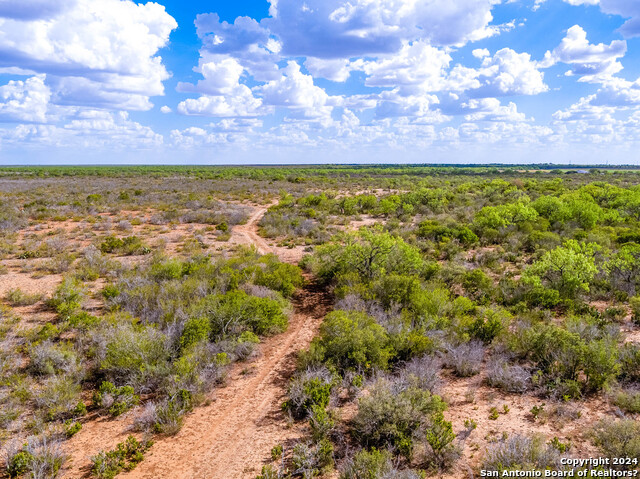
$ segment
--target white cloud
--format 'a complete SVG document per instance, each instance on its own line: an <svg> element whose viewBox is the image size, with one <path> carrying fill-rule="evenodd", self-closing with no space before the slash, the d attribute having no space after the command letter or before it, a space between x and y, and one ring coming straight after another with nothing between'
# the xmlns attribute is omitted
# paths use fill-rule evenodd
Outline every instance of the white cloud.
<svg viewBox="0 0 640 479"><path fill-rule="evenodd" d="M186 115L190 115L220 117L253 117L267 113L269 111L262 108L263 103L261 99L255 97L250 89L244 85L238 85L227 94L214 96L210 95L203 95L196 99L189 99L185 100L179 104L177 109L179 113Z"/></svg>
<svg viewBox="0 0 640 479"><path fill-rule="evenodd" d="M197 92L212 95L226 95L231 93L234 89L238 87L240 79L244 71L243 67L236 59L229 57L223 57L218 62L214 61L203 63L197 70L203 75L204 79L199 81L195 86L191 84L180 82L177 87L178 91L185 92Z"/></svg>
<svg viewBox="0 0 640 479"><path fill-rule="evenodd" d="M610 76L622 70L622 66L617 60L625 55L627 48L626 41L614 40L608 45L602 43L595 45L588 42L586 31L577 24L568 29L566 37L561 41L560 45L552 51L547 52L541 66L548 67L559 62L570 64L572 68L567 74L580 76L582 81L597 81Z"/></svg>
<svg viewBox="0 0 640 479"><path fill-rule="evenodd" d="M64 4L57 0L28 0L24 15L13 0L7 9L14 13L11 18L0 19L0 67L22 69L47 74L47 81L59 88L52 88L53 98L59 98L63 104L86 104L87 95L82 92L86 87L99 97L98 104L115 108L150 109L148 98L155 95L162 95L164 91L163 82L169 75L156 52L167 44L170 33L177 25L174 19L157 3L137 4L128 0L76 0ZM138 98L126 100L121 97L128 94ZM34 11L37 15L25 14Z"/></svg>
<svg viewBox="0 0 640 479"><path fill-rule="evenodd" d="M488 49L484 48L482 49L475 49L472 51L472 55L477 58L481 59L485 57L490 56L490 52Z"/></svg>
<svg viewBox="0 0 640 479"><path fill-rule="evenodd" d="M173 110L169 107L170 106L165 105L160 108L161 113L166 114L172 113Z"/></svg>
<svg viewBox="0 0 640 479"><path fill-rule="evenodd" d="M452 59L449 54L422 41L418 41L411 44L405 44L400 51L392 55L385 55L374 61L365 62L363 69L368 76L364 84L371 87L400 87L400 93L410 95L415 94L419 91L438 91L444 86L444 78L448 67Z"/></svg>
<svg viewBox="0 0 640 479"><path fill-rule="evenodd" d="M94 110L81 110L72 119L60 126L52 125L19 125L12 129L6 129L0 130L0 137L5 145L12 145L24 149L32 147L52 147L82 149L93 151L102 148L106 148L114 150L137 149L143 149L161 146L164 138L149 128L129 119L127 112L110 112Z"/></svg>
<svg viewBox="0 0 640 479"><path fill-rule="evenodd" d="M265 104L280 107L286 107L293 111L297 111L307 117L326 116L330 114L333 107L339 103L338 98L332 98L321 88L315 85L311 76L303 74L298 63L290 60L283 70L280 78L265 84L257 89L263 96Z"/></svg>
<svg viewBox="0 0 640 479"><path fill-rule="evenodd" d="M482 67L478 72L478 78L482 85L474 95L482 94L488 96L517 95L535 95L546 91L549 89L544 82L544 74L538 70L536 62L531 61L531 56L527 53L518 53L508 48L502 48L492 57L487 57L483 59Z"/></svg>
<svg viewBox="0 0 640 479"><path fill-rule="evenodd" d="M0 87L0 121L45 122L51 92L45 84L45 75L40 75L29 78L24 81L11 81L7 84Z"/></svg>
<svg viewBox="0 0 640 479"><path fill-rule="evenodd" d="M394 52L401 48L403 42L421 38L433 45L461 45L497 34L500 30L500 26L492 26L492 7L502 0L433 0L427 1L405 0L354 0L347 2L340 0L308 0L302 4L297 0L280 0L276 3L272 2L272 7L277 7L277 16L261 22L282 40L284 54L292 56L311 56L319 58L342 58Z"/></svg>
<svg viewBox="0 0 640 479"><path fill-rule="evenodd" d="M351 72L351 61L344 59L322 59L310 57L303 63L312 76L323 78L336 82L344 82L349 79Z"/></svg>

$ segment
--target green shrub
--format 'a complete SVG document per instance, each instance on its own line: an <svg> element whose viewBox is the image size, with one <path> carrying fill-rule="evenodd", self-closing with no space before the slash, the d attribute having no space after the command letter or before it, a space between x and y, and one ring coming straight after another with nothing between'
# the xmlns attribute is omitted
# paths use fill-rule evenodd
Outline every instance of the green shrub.
<svg viewBox="0 0 640 479"><path fill-rule="evenodd" d="M600 248L596 243L587 243L569 240L562 246L547 252L537 261L525 271L523 278L525 282L537 288L545 286L558 290L563 297L572 299L581 291L588 292L590 285L598 271L595 261L595 254Z"/></svg>
<svg viewBox="0 0 640 479"><path fill-rule="evenodd" d="M112 236L107 236L101 243L99 247L100 251L104 253L114 253L122 255L141 255L148 254L152 251L146 246L142 242L138 237L134 236L119 238Z"/></svg>
<svg viewBox="0 0 640 479"><path fill-rule="evenodd" d="M333 464L333 444L325 438L314 445L299 443L294 446L292 454L293 475L300 476L306 478L311 478L320 475L323 469L327 468Z"/></svg>
<svg viewBox="0 0 640 479"><path fill-rule="evenodd" d="M560 455L558 451L552 447L545 444L544 439L538 436L528 437L518 435L514 435L503 441L488 447L481 469L501 472L508 470L522 470L522 471L551 469L556 470L560 470Z"/></svg>
<svg viewBox="0 0 640 479"><path fill-rule="evenodd" d="M115 417L122 414L138 404L140 399L135 393L133 387L129 386L116 387L112 382L104 381L93 395L93 401L94 407L101 409L108 409L109 414Z"/></svg>
<svg viewBox="0 0 640 479"><path fill-rule="evenodd" d="M254 280L255 284L267 287L272 290L280 292L284 297L289 297L294 293L297 288L301 287L303 283L303 279L301 271L297 266L279 262L275 255L268 255L259 260L267 267L258 269Z"/></svg>
<svg viewBox="0 0 640 479"><path fill-rule="evenodd" d="M633 322L637 325L640 325L640 296L636 296L629 298L629 304L631 308L632 312L632 318Z"/></svg>
<svg viewBox="0 0 640 479"><path fill-rule="evenodd" d="M308 369L297 373L290 383L288 390L289 399L285 402L284 407L289 410L297 418L303 418L313 411L317 408L324 410L328 406L335 381L331 373L324 366L316 369Z"/></svg>
<svg viewBox="0 0 640 479"><path fill-rule="evenodd" d="M389 339L385 330L371 317L363 313L355 312L335 311L328 314L321 326L319 337L313 340L309 353L309 358L314 361L325 362L340 371L354 370L359 371L370 371L376 369L386 370L393 353L389 345Z"/></svg>
<svg viewBox="0 0 640 479"><path fill-rule="evenodd" d="M119 443L114 450L105 452L103 451L91 458L92 464L91 472L93 476L102 479L112 479L121 472L133 470L144 458L144 453L151 447L152 443L148 442L140 442L133 436L129 436L123 443Z"/></svg>
<svg viewBox="0 0 640 479"><path fill-rule="evenodd" d="M249 295L242 291L233 291L223 295L211 295L206 297L194 307L194 315L208 318L211 324L212 333L214 338L238 337L244 331L249 330L260 335L277 333L286 330L288 321L279 302L269 298L261 298Z"/></svg>
<svg viewBox="0 0 640 479"><path fill-rule="evenodd" d="M30 470L33 459L33 456L28 452L24 450L21 450L7 460L7 472L11 478L19 477L25 474Z"/></svg>
<svg viewBox="0 0 640 479"><path fill-rule="evenodd" d="M37 478L49 478L53 479L57 477L62 467L67 459L67 456L63 453L59 443L55 441L50 441L43 437L32 437L19 449L15 449L9 448L7 452L7 472L10 477L24 477L28 472L30 477Z"/></svg>
<svg viewBox="0 0 640 479"><path fill-rule="evenodd" d="M45 411L48 420L53 420L63 417L73 415L76 407L80 400L81 392L81 387L71 376L54 376L46 380L42 388L35 399L36 405Z"/></svg>
<svg viewBox="0 0 640 479"><path fill-rule="evenodd" d="M380 479L393 470L392 456L390 452L386 450L379 450L374 448L370 451L364 450L360 451L344 463L341 468L340 479Z"/></svg>
<svg viewBox="0 0 640 479"><path fill-rule="evenodd" d="M49 303L56 311L63 320L67 320L79 311L81 307L86 295L85 289L79 281L72 277L65 277L62 282L57 288L49 301Z"/></svg>
<svg viewBox="0 0 640 479"><path fill-rule="evenodd" d="M310 425L311 427L313 440L317 442L328 437L335 426L335 421L331 414L326 409L320 405L314 405L311 407L310 420Z"/></svg>
<svg viewBox="0 0 640 479"><path fill-rule="evenodd" d="M489 344L503 331L507 328L509 321L509 314L502 311L491 309L485 309L476 316L469 326L468 331L469 335L473 338L481 341L485 344Z"/></svg>
<svg viewBox="0 0 640 479"><path fill-rule="evenodd" d="M609 419L602 419L593 429L592 434L595 445L598 447L603 457L611 459L618 458L635 458L640 459L640 422L630 419L624 419L616 421ZM629 465L623 464L615 465L611 463L610 467L614 469L624 469L633 470L637 468L637 465Z"/></svg>
<svg viewBox="0 0 640 479"><path fill-rule="evenodd" d="M166 375L169 367L169 352L166 346L166 336L152 326L138 326L122 317L120 322L108 326L95 337L99 340L99 347L98 356L100 360L100 371L106 375L109 380L115 383L133 384L136 389L140 385L144 385L160 376Z"/></svg>
<svg viewBox="0 0 640 479"><path fill-rule="evenodd" d="M76 421L67 421L65 424L65 434L67 438L71 438L72 437L76 434L82 429L82 425L80 422Z"/></svg>
<svg viewBox="0 0 640 479"><path fill-rule="evenodd" d="M208 318L204 317L192 318L186 321L184 327L180 340L180 347L182 351L201 341L209 340L211 333L211 324Z"/></svg>
<svg viewBox="0 0 640 479"><path fill-rule="evenodd" d="M439 396L434 395L427 391L415 388L410 388L399 392L393 389L388 380L380 379L371 386L369 395L361 399L359 403L358 412L353 420L353 428L355 436L363 446L380 448L393 447L397 448L399 452L408 458L412 455L414 434L419 430L428 428L432 426L437 415L446 409L446 405Z"/></svg>
<svg viewBox="0 0 640 479"><path fill-rule="evenodd" d="M425 439L431 450L431 461L440 469L446 469L450 468L454 460L460 455L452 443L456 437L453 431L451 422L445 420L441 412L434 415L431 423L425 431Z"/></svg>
<svg viewBox="0 0 640 479"><path fill-rule="evenodd" d="M626 382L640 382L640 345L632 343L626 343L620 350L620 355L621 371L620 375L622 380Z"/></svg>
<svg viewBox="0 0 640 479"><path fill-rule="evenodd" d="M13 306L26 306L35 304L43 299L43 294L28 294L24 292L19 288L15 288L9 290L5 295L4 299L8 302Z"/></svg>
<svg viewBox="0 0 640 479"><path fill-rule="evenodd" d="M182 389L170 398L163 401L156 405L153 429L155 432L167 435L174 435L178 433L182 427L184 422L184 415L193 409L193 398L191 392Z"/></svg>
<svg viewBox="0 0 640 479"><path fill-rule="evenodd" d="M166 261L154 263L151 268L150 275L157 281L164 281L181 278L183 275L185 266L179 259L171 259Z"/></svg>

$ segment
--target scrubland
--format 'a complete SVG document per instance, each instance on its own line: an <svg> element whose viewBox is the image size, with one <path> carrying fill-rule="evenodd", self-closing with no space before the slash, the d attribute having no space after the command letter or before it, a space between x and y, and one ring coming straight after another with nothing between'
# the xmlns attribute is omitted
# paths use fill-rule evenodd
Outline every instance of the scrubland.
<svg viewBox="0 0 640 479"><path fill-rule="evenodd" d="M631 463L611 466L623 470L637 469L640 445L640 172L592 170L416 167L226 168L133 167L129 168L0 168L0 442L6 477L137 477L366 478L475 477L481 470L562 469L561 458L630 457Z"/></svg>

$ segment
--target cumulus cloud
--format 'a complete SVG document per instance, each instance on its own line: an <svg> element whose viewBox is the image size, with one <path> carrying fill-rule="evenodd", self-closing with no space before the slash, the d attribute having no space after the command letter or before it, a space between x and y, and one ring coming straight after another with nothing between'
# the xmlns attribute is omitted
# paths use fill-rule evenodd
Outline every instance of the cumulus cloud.
<svg viewBox="0 0 640 479"><path fill-rule="evenodd" d="M164 138L149 128L129 119L128 112L111 112L96 110L80 110L65 123L59 126L55 125L21 124L12 129L0 130L0 137L5 145L15 145L24 148L28 145L37 146L86 149L95 150L99 148L107 148L116 150L133 149L141 149L161 146Z"/></svg>
<svg viewBox="0 0 640 479"><path fill-rule="evenodd" d="M381 57L375 61L369 61L364 63L363 69L367 76L365 84L372 87L399 87L401 93L412 95L421 90L426 91L437 91L443 87L446 70L452 60L451 56L444 51L429 45L422 41L418 41L410 44L405 44L398 53Z"/></svg>
<svg viewBox="0 0 640 479"><path fill-rule="evenodd" d="M168 41L170 32L178 26L174 19L157 3L137 4L129 0L77 0L70 2L60 2L56 0L30 0L22 3L24 7L16 7L12 1L2 7L13 13L10 18L0 19L0 67L21 69L47 74L47 81L59 88L53 88L53 99L60 98L63 103L71 104L77 99L79 104L86 104L86 96L82 93L86 87L100 97L99 104L109 106L112 99L112 108L150 109L149 96L162 95L164 91L163 81L170 77L157 53ZM128 94L142 98L123 100L122 96Z"/></svg>
<svg viewBox="0 0 640 479"><path fill-rule="evenodd" d="M348 80L351 74L352 68L352 63L346 59L323 59L310 57L305 60L304 65L311 74L313 76L327 79L336 82L344 82Z"/></svg>
<svg viewBox="0 0 640 479"><path fill-rule="evenodd" d="M460 0L453 2L446 0L434 0L419 2L412 0L382 0L373 2L369 0L355 0L348 2L340 0L311 0L301 3L297 0L271 1L273 18L262 21L282 41L284 54L292 56L311 56L319 58L346 58L371 54L394 52L401 48L403 41L423 38L433 45L460 45L494 35L500 31L500 27L490 25L493 19L491 9L501 0Z"/></svg>
<svg viewBox="0 0 640 479"><path fill-rule="evenodd" d="M538 69L538 65L531 60L530 53L518 53L511 49L505 48L500 50L492 57L485 57L481 69L477 70L477 78L480 82L480 86L472 94L476 96L534 95L547 91L548 87L544 82L544 74Z"/></svg>
<svg viewBox="0 0 640 479"><path fill-rule="evenodd" d="M185 100L179 104L177 109L179 113L186 115L221 117L252 117L267 113L269 111L262 108L263 103L261 99L255 97L250 89L244 85L238 85L225 95L203 95L198 98Z"/></svg>
<svg viewBox="0 0 640 479"><path fill-rule="evenodd" d="M570 64L573 68L566 74L580 76L582 81L597 81L605 77L609 77L622 70L622 66L617 60L624 56L627 50L627 42L620 40L614 40L608 45L603 43L597 44L589 44L586 31L577 24L567 30L567 34L556 49L547 52L541 66L548 67L559 62Z"/></svg>
<svg viewBox="0 0 640 479"><path fill-rule="evenodd" d="M599 5L603 13L614 15L619 15L627 20L619 30L627 38L635 37L640 35L640 3L636 0L565 0L563 1L574 6L591 5ZM536 0L536 6L543 3L547 0Z"/></svg>
<svg viewBox="0 0 640 479"><path fill-rule="evenodd" d="M45 75L40 75L29 78L24 81L11 81L7 84L0 87L0 121L45 122L51 91L45 84Z"/></svg>
<svg viewBox="0 0 640 479"><path fill-rule="evenodd" d="M244 71L243 66L235 59L231 57L225 57L218 61L214 61L203 63L198 70L204 78L195 85L179 82L177 89L181 92L197 92L212 95L223 95L230 94L239 84L240 79Z"/></svg>
<svg viewBox="0 0 640 479"><path fill-rule="evenodd" d="M337 106L339 102L337 98L332 98L321 88L315 85L311 76L303 74L299 64L294 61L289 61L286 67L282 70L282 74L279 79L267 83L259 88L266 104L274 106L287 107L309 117L329 115L333 106Z"/></svg>

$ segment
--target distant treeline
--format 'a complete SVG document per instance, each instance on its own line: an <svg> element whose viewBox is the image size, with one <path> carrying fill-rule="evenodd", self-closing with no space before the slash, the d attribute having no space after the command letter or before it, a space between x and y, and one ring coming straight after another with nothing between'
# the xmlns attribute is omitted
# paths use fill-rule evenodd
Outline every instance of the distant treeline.
<svg viewBox="0 0 640 479"><path fill-rule="evenodd" d="M408 165L390 165L316 165L230 166L89 166L14 166L0 167L0 177L39 177L92 176L122 177L145 176L163 177L178 176L195 177L205 179L221 179L244 178L259 180L287 180L293 182L302 182L309 177L345 177L402 176L406 175L417 176L428 176L465 175L469 176L492 175L521 175L525 173L537 174L543 172L557 174L612 174L628 172L640 172L640 166L629 165L609 166L600 165L594 166L572 166L552 164L517 165L502 165L498 164L484 165L477 164L463 165L436 165L430 164Z"/></svg>

